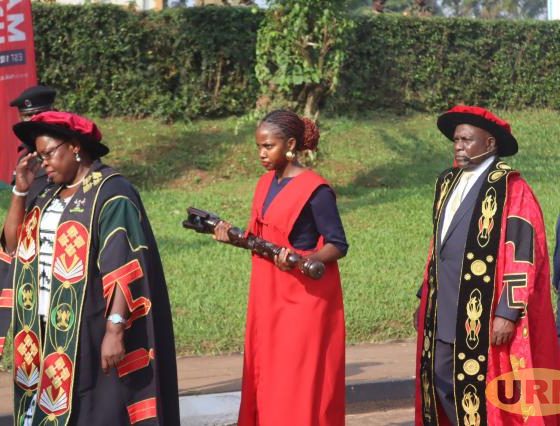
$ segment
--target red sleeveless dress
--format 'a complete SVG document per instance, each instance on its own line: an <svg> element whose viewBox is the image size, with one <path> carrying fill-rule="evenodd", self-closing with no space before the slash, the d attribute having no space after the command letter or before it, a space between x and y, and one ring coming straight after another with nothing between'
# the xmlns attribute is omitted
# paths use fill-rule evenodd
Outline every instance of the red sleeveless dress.
<svg viewBox="0 0 560 426"><path fill-rule="evenodd" d="M285 272L278 269L272 261L253 255L247 319L241 404L238 422L238 426L343 426L345 411L345 386L344 379L345 357L345 332L343 306L339 272L336 261L326 265L326 272L320 280L313 280L304 276L297 270ZM328 182L312 171L306 171L291 180L274 199L263 217L262 207L275 172L266 173L258 182L254 197L249 232L281 246L288 247L302 254L307 253L290 246L289 235L295 222L315 189ZM323 243L321 238L315 250L321 249Z"/></svg>

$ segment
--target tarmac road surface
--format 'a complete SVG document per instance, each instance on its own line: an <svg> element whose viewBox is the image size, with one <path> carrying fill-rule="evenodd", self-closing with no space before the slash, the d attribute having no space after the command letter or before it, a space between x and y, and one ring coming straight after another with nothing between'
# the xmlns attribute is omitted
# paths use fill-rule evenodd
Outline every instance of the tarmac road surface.
<svg viewBox="0 0 560 426"><path fill-rule="evenodd" d="M346 426L414 426L414 408L410 407L408 408L404 408L358 414L351 414L346 416Z"/></svg>

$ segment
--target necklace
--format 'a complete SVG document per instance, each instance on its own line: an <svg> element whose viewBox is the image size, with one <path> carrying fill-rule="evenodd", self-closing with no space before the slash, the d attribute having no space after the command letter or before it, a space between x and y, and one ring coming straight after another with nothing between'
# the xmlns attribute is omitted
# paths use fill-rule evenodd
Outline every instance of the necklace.
<svg viewBox="0 0 560 426"><path fill-rule="evenodd" d="M72 188L76 187L84 180L85 176L83 177L77 182L73 184L68 185L67 183L65 186L67 188Z"/></svg>

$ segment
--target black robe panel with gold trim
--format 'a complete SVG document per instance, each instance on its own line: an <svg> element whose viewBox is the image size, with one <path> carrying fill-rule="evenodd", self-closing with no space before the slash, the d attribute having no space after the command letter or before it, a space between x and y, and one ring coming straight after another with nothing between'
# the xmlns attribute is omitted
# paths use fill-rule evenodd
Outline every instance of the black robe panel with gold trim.
<svg viewBox="0 0 560 426"><path fill-rule="evenodd" d="M458 419L466 418L485 424L486 419L484 398L490 325L490 313L493 305L495 265L500 241L502 215L507 191L507 175L512 171L504 162L494 162L490 167L478 196L469 228L463 263L459 293L455 351L462 364L461 369L456 363L454 370L454 383ZM420 361L420 372L423 425L438 424L437 403L434 382L434 353L437 322L437 255L436 244L432 244L431 260L428 266L428 297L422 326L423 334L422 351ZM462 173L461 169L450 169L442 174L438 180L433 212L434 216L434 235L438 235L445 202L459 182Z"/></svg>
<svg viewBox="0 0 560 426"><path fill-rule="evenodd" d="M63 213L56 235L53 262L53 278L46 336L41 336L36 325L36 319L37 273L35 258L38 241L37 228L42 211L59 189L53 185L40 194L27 213L13 268L15 293L22 295L16 302L14 313L14 343L15 417L20 420L33 395L37 397L33 425L120 425L137 424L170 425L179 424L176 366L170 307L164 276L154 237L138 194L128 181L97 161ZM131 314L125 333L126 356L116 369L104 376L101 369L101 345L105 331L107 310L117 285L123 291ZM39 349L43 338L45 342L44 354Z"/></svg>

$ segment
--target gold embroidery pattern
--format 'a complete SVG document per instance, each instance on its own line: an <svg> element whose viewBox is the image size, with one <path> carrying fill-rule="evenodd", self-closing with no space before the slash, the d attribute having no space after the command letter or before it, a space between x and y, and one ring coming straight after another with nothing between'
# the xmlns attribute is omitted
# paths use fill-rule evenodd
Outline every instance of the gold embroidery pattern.
<svg viewBox="0 0 560 426"><path fill-rule="evenodd" d="M473 376L477 374L480 370L480 366L479 362L474 359L469 359L464 363L463 368L463 369L468 375Z"/></svg>
<svg viewBox="0 0 560 426"><path fill-rule="evenodd" d="M513 354L510 357L510 361L515 380L519 380L519 370L527 368L526 367L525 357L518 357ZM521 410L524 421L528 421L526 420L535 413L535 407L531 404L529 405L524 402L526 400L522 397L520 398L521 404ZM522 390L520 394L522 396Z"/></svg>
<svg viewBox="0 0 560 426"><path fill-rule="evenodd" d="M466 414L463 419L464 426L480 426L481 420L479 412L480 404L480 398L478 397L476 388L471 385L467 385L463 393L462 406Z"/></svg>
<svg viewBox="0 0 560 426"><path fill-rule="evenodd" d="M494 188L490 187L487 191L481 207L481 216L479 220L479 232L477 238L478 243L480 247L485 247L489 243L492 230L494 227L494 217L497 211L497 194Z"/></svg>
<svg viewBox="0 0 560 426"><path fill-rule="evenodd" d="M496 182L505 176L508 172L512 170L510 166L503 162L500 162L496 164L496 170L492 171L488 176L488 182L490 183L494 183Z"/></svg>
<svg viewBox="0 0 560 426"><path fill-rule="evenodd" d="M471 265L471 270L474 275L479 276L480 276L486 273L487 269L487 267L484 261L480 260L475 260Z"/></svg>
<svg viewBox="0 0 560 426"><path fill-rule="evenodd" d="M83 185L83 192L86 193L91 189L101 183L102 179L102 173L98 172L93 172L85 178L82 185Z"/></svg>
<svg viewBox="0 0 560 426"><path fill-rule="evenodd" d="M14 355L14 379L16 384L25 391L34 390L39 380L40 362L40 343L38 337L33 331L27 327L14 337Z"/></svg>
<svg viewBox="0 0 560 426"><path fill-rule="evenodd" d="M428 305L426 313L427 312L431 312L432 308L432 304L433 296L435 290L434 288L430 288L429 292L428 301Z"/></svg>
<svg viewBox="0 0 560 426"><path fill-rule="evenodd" d="M81 280L85 272L85 267L87 260L88 242L89 236L85 227L78 222L70 221L59 226L59 234L56 240L54 259L54 268L53 272L56 278L63 282L67 282L72 284Z"/></svg>
<svg viewBox="0 0 560 426"><path fill-rule="evenodd" d="M510 173L509 167L504 164L500 166L494 165L490 169L487 180L483 183L470 225L465 246L459 294L458 326L456 336L454 371L454 390L456 395L458 423L462 426L476 426L490 424L487 418L487 408L485 390L488 368L488 351L490 340L491 311L494 300L494 287L496 268L496 257L501 239L501 226L507 192L507 178Z"/></svg>
<svg viewBox="0 0 560 426"><path fill-rule="evenodd" d="M55 418L69 411L70 405L71 389L72 383L73 365L68 356L60 349L55 353L48 355L44 361L44 371L42 377L41 386L42 390L38 399L38 406L46 415L51 422L57 419Z"/></svg>
<svg viewBox="0 0 560 426"><path fill-rule="evenodd" d="M443 201L448 193L450 189L451 182L453 177L453 173L448 173L444 179L441 186L440 195L438 201L436 205L436 211L439 211L442 205Z"/></svg>
<svg viewBox="0 0 560 426"><path fill-rule="evenodd" d="M481 294L479 290L475 289L470 293L470 297L466 307L467 315L468 319L465 323L465 328L467 332L466 344L472 351L479 345L479 335L481 328L480 318L483 310L481 302Z"/></svg>
<svg viewBox="0 0 560 426"><path fill-rule="evenodd" d="M29 284L24 284L21 288L20 293L21 291L21 303L20 303L23 308L24 309L29 310L33 308L35 301L33 287L32 285L28 283Z"/></svg>
<svg viewBox="0 0 560 426"><path fill-rule="evenodd" d="M41 335L37 319L38 271L38 252L32 241L38 246L38 225L45 206L58 191L51 190L37 199L37 204L28 216L21 234L14 269L13 286L19 302L14 303L13 325L14 343L14 399L14 421L19 424L23 420L32 400L36 402L33 423L39 425L66 425L69 421L73 395L74 361L77 357L79 326L87 318L81 318L87 279L90 239L88 229L98 199L96 191L103 186L103 181L114 174L108 167L101 173L94 174L87 179L90 189L83 213L78 220L62 221L58 226L53 256L50 311L45 334ZM34 305L30 310L25 308Z"/></svg>
<svg viewBox="0 0 560 426"><path fill-rule="evenodd" d="M32 239L33 237L33 233L34 229L37 225L37 218L36 216L32 216L28 223L25 225L25 229L26 239Z"/></svg>
<svg viewBox="0 0 560 426"><path fill-rule="evenodd" d="M77 250L85 245L85 242L83 238L79 233L75 226L71 226L66 233L60 236L59 240L60 244L64 247L65 253L69 256L75 256Z"/></svg>
<svg viewBox="0 0 560 426"><path fill-rule="evenodd" d="M55 363L47 368L45 372L48 378L52 381L52 385L57 389L61 386L63 382L69 379L71 375L69 370L66 366L63 359L59 358Z"/></svg>
<svg viewBox="0 0 560 426"><path fill-rule="evenodd" d="M39 349L35 341L31 338L28 333L23 340L17 348L17 352L22 356L24 360L27 365L32 366L34 358L35 358L39 351Z"/></svg>
<svg viewBox="0 0 560 426"><path fill-rule="evenodd" d="M425 418L431 421L431 403L430 386L428 378L428 373L425 369L422 373L422 385L424 405L424 414Z"/></svg>
<svg viewBox="0 0 560 426"><path fill-rule="evenodd" d="M65 307L64 308L60 308L56 310L56 318L57 316L56 325L57 329L59 329L63 331L67 330L70 326L70 321L72 317L72 313L71 312L68 308L64 309Z"/></svg>
<svg viewBox="0 0 560 426"><path fill-rule="evenodd" d="M38 208L34 208L26 217L23 227L23 231L17 249L17 255L20 261L24 263L31 263L37 254L38 228L40 212Z"/></svg>
<svg viewBox="0 0 560 426"><path fill-rule="evenodd" d="M437 282L435 270L435 260L437 257L435 246L432 249L429 267L428 290L426 307L423 328L424 339L422 343L420 375L420 382L422 401L422 415L424 424L431 424L437 421L437 402L435 398L435 392L433 380L433 361L434 333L436 322L436 312ZM456 169L453 171L448 171L444 176L440 178L436 187L436 195L434 200L433 215L434 235L436 234L440 219L442 207L449 194L461 173Z"/></svg>

